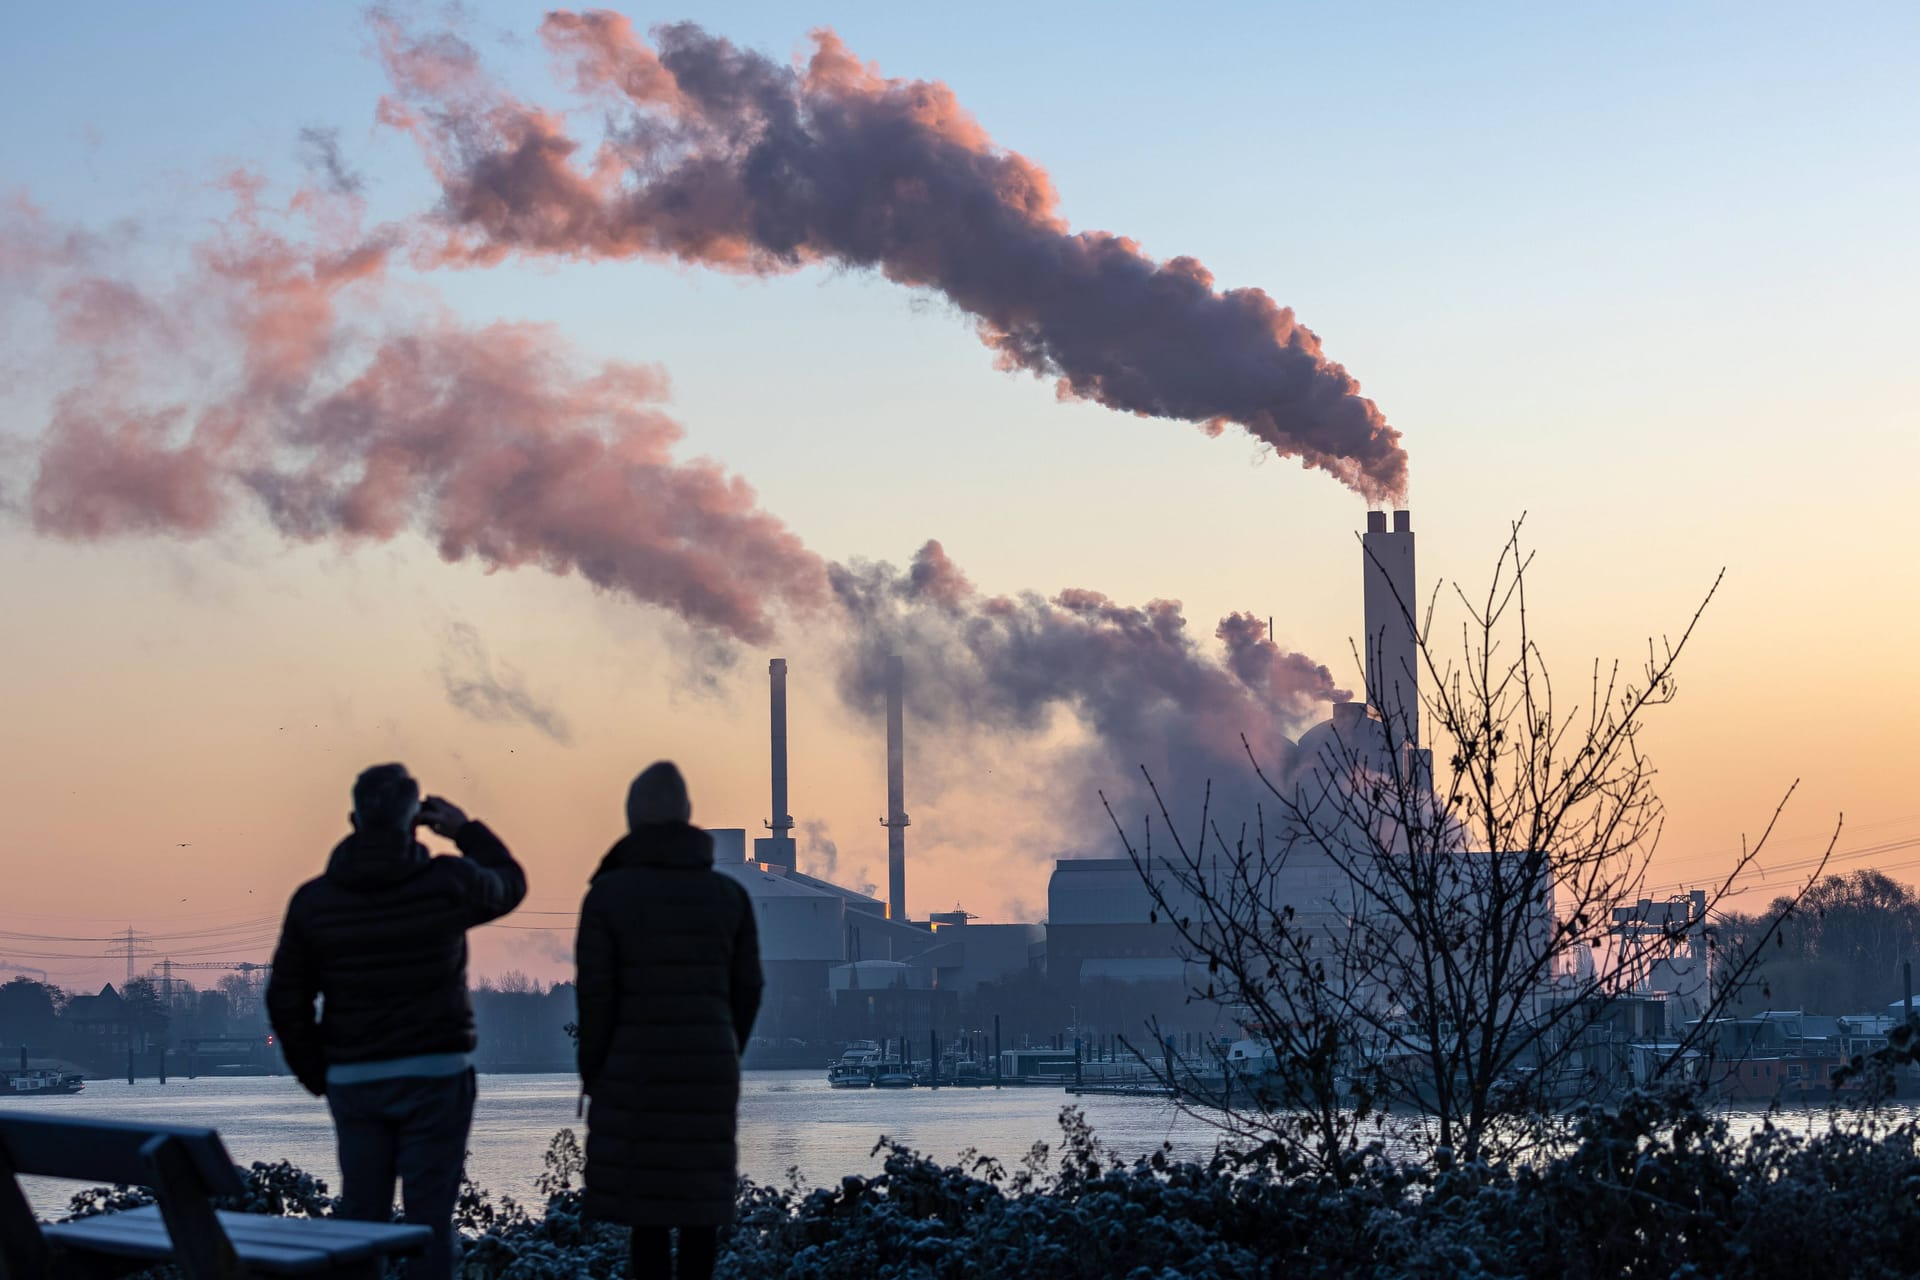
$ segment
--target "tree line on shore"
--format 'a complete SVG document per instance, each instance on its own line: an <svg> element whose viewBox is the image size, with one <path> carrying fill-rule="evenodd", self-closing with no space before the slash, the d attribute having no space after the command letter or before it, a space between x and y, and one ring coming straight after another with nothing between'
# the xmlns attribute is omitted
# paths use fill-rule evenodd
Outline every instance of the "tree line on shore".
<svg viewBox="0 0 1920 1280"><path fill-rule="evenodd" d="M1718 948L1737 958L1761 946L1759 940L1771 933L1774 939L1771 949L1760 949L1754 980L1735 999L1741 1012L1768 1008L1839 1014L1883 1011L1902 996L1902 966L1920 958L1920 894L1879 870L1861 869L1846 875L1832 874L1814 883L1799 900L1779 897L1764 910L1748 914L1728 912L1715 924Z"/></svg>
<svg viewBox="0 0 1920 1280"><path fill-rule="evenodd" d="M250 974L232 972L204 990L176 976L169 983L145 975L121 984L105 984L98 993L74 992L21 974L0 985L0 1069L14 1064L20 1056L71 1063L91 1073L110 1075L126 1070L130 1050L143 1074L154 1071L154 1059L164 1047L174 1059L174 1070L185 1071L194 1045L217 1045L211 1056L233 1068L266 1072L283 1070L262 1005L259 979ZM572 1043L565 1030L576 1014L572 983L543 984L516 970L495 978L482 976L470 991L481 1043L475 1061L484 1070L568 1070L572 1062Z"/></svg>

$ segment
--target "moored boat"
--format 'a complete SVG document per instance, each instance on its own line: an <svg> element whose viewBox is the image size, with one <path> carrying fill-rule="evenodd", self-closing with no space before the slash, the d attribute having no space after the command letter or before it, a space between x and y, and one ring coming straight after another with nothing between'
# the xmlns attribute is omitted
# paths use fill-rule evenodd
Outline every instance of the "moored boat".
<svg viewBox="0 0 1920 1280"><path fill-rule="evenodd" d="M0 1097L13 1098L49 1095L76 1094L84 1089L84 1079L79 1073L67 1072L46 1068L31 1068L12 1070L0 1070Z"/></svg>
<svg viewBox="0 0 1920 1280"><path fill-rule="evenodd" d="M867 1088L873 1085L881 1055L880 1045L872 1041L856 1041L847 1045L840 1059L830 1064L827 1075L828 1083L835 1088Z"/></svg>

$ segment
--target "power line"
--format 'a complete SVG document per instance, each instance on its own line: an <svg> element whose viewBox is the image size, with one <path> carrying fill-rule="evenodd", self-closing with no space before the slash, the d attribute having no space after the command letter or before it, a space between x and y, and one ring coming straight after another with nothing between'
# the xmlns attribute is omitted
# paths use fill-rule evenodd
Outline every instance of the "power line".
<svg viewBox="0 0 1920 1280"><path fill-rule="evenodd" d="M1750 892L1760 887L1750 882L1755 876L1764 879L1771 875L1790 876L1798 872L1809 871L1821 865L1822 855L1812 855L1768 867L1756 865L1738 875L1728 892ZM1864 859L1920 846L1920 836L1916 836L1835 852L1825 860L1828 867L1850 864ZM1650 887L1645 892L1655 894L1679 891L1700 886L1704 881L1696 880ZM1918 865L1914 863L1902 863L1870 869L1884 871ZM1739 887L1742 881L1748 881L1744 888ZM1720 877L1707 877L1711 881Z"/></svg>
<svg viewBox="0 0 1920 1280"><path fill-rule="evenodd" d="M269 950L277 940L279 919L272 915L231 917L219 923L149 932L132 926L114 933L59 933L14 929L0 930L0 948L5 960L35 968L45 966L70 974L96 967L88 962L123 960L125 981L136 978L141 960L157 953L190 965L202 959Z"/></svg>
<svg viewBox="0 0 1920 1280"><path fill-rule="evenodd" d="M1697 866L1725 865L1728 860L1740 857L1747 851L1743 848L1724 848L1719 850L1684 855L1667 864L1669 871ZM1768 843L1790 849L1794 846L1822 847L1831 836L1831 827L1823 831L1807 830L1790 836L1783 833L1776 833ZM1908 814L1861 823L1848 823L1846 829L1855 837L1868 832L1920 823L1920 814Z"/></svg>
<svg viewBox="0 0 1920 1280"><path fill-rule="evenodd" d="M269 927L277 927L280 919L276 915L243 918L227 924L199 929L142 933L144 939L163 942L211 939L236 933L255 931ZM50 934L0 929L0 941L21 941L55 943L110 943L124 945L125 932L100 935L70 934Z"/></svg>

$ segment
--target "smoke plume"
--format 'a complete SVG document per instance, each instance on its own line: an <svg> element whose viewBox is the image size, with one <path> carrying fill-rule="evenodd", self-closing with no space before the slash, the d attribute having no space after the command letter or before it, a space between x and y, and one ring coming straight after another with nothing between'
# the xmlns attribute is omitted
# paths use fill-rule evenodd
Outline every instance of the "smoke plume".
<svg viewBox="0 0 1920 1280"><path fill-rule="evenodd" d="M772 610L825 600L824 567L780 521L760 510L750 487L709 460L674 458L682 428L662 410L669 384L659 368L615 362L584 373L551 329L516 323L467 328L436 312L387 331L380 304L393 237L358 233L355 201L339 192L302 191L291 209L315 224L310 244L271 230L254 181L232 180L239 211L196 255L194 271L171 291L157 293L92 268L89 255L56 252L63 241L30 224L0 234L0 258L33 265L64 349L86 352L86 367L54 401L28 503L38 531L75 540L141 534L204 535L222 526L244 499L256 500L283 534L300 540L383 541L416 529L448 560L580 574L596 585L670 610L699 627L754 643L772 636Z"/></svg>
<svg viewBox="0 0 1920 1280"><path fill-rule="evenodd" d="M1218 788L1247 775L1242 735L1264 764L1284 769L1290 762L1289 732L1297 731L1332 701L1350 698L1325 667L1275 645L1246 614L1233 614L1218 626L1223 661L1202 652L1177 601L1157 600L1143 606L1124 605L1097 591L1071 587L1052 595L984 596L969 583L937 542L927 542L904 571L887 564L834 565L830 571L835 596L850 624L839 679L846 703L876 719L884 703L885 657L901 653L908 663L907 695L916 724L1034 735L1051 728L1058 713L1070 713L1090 735L1081 767L1109 789L1131 790L1144 763L1174 793L1191 794L1211 779Z"/></svg>
<svg viewBox="0 0 1920 1280"><path fill-rule="evenodd" d="M471 624L457 621L448 627L442 654L440 674L449 704L477 720L489 724L526 724L563 747L573 744L568 718L555 706L529 691L521 673L510 666L494 664L479 633Z"/></svg>
<svg viewBox="0 0 1920 1280"><path fill-rule="evenodd" d="M816 819L804 821L801 825L808 872L820 878L831 880L837 872L839 852L837 842L831 837L829 823Z"/></svg>
<svg viewBox="0 0 1920 1280"><path fill-rule="evenodd" d="M471 46L448 32L417 37L386 15L373 20L394 93L381 102L380 119L415 136L443 189L443 235L425 256L453 264L488 264L514 254L590 259L652 257L765 276L820 262L875 271L905 286L935 290L971 317L1001 366L1053 379L1060 394L1136 414L1186 420L1215 433L1234 422L1279 453L1330 473L1372 501L1398 498L1408 478L1398 432L1294 314L1257 288L1216 289L1211 273L1191 256L1156 261L1123 235L1069 229L1048 174L1025 157L1000 149L941 82L885 79L823 28L806 63L787 67L686 24L656 27L650 47L620 14L558 12L548 15L540 32L579 92L611 113L604 139L586 156L561 115L520 101L486 77Z"/></svg>

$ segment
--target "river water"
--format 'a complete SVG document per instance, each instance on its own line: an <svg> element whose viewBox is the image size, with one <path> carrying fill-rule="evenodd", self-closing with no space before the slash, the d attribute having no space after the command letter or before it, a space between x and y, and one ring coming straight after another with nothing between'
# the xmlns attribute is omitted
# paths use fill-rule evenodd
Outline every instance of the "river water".
<svg viewBox="0 0 1920 1280"><path fill-rule="evenodd" d="M1169 1142L1180 1156L1207 1156L1213 1152L1218 1132L1203 1121L1182 1113L1164 1099L1068 1095L1056 1088L955 1088L898 1090L833 1090L820 1071L748 1071L743 1078L739 1130L740 1172L760 1183L781 1183L792 1168L811 1185L834 1184L844 1175L879 1171L871 1149L882 1134L944 1161L971 1147L1013 1166L1037 1142L1059 1143L1058 1113L1068 1103L1080 1104L1103 1144L1132 1159ZM325 1179L336 1194L339 1184L330 1115L323 1100L309 1097L290 1076L126 1082L90 1080L82 1093L9 1104L12 1109L37 1114L116 1118L217 1128L237 1164L286 1160ZM482 1188L537 1204L533 1183L552 1135L569 1126L584 1137L584 1123L576 1118L577 1076L555 1075L481 1075L467 1172ZM25 1178L29 1200L42 1216L60 1213L76 1184Z"/></svg>
<svg viewBox="0 0 1920 1280"><path fill-rule="evenodd" d="M1037 1142L1059 1143L1059 1110L1072 1103L1082 1108L1102 1145L1131 1160L1169 1144L1176 1157L1205 1158L1213 1153L1220 1134L1212 1125L1158 1098L1067 1094L1058 1088L958 1088L895 1090L833 1090L820 1070L745 1072L739 1114L740 1172L762 1184L781 1184L792 1169L809 1185L832 1185L845 1175L877 1172L881 1161L871 1153L881 1134L945 1162L971 1147L1012 1167ZM236 1163L290 1161L340 1190L331 1121L325 1102L308 1096L290 1076L174 1079L166 1083L93 1080L81 1094L7 1103L10 1109L36 1114L116 1118L217 1128ZM484 1189L531 1204L540 1202L533 1185L552 1135L566 1127L584 1136L584 1123L575 1117L579 1081L571 1074L480 1076L468 1174ZM78 1184L23 1178L29 1201L41 1216L59 1215ZM1824 1124L1825 1108L1776 1113L1776 1122L1804 1131ZM1737 1133L1760 1124L1761 1111L1728 1112ZM1914 1118L1916 1104L1898 1103L1896 1118Z"/></svg>

